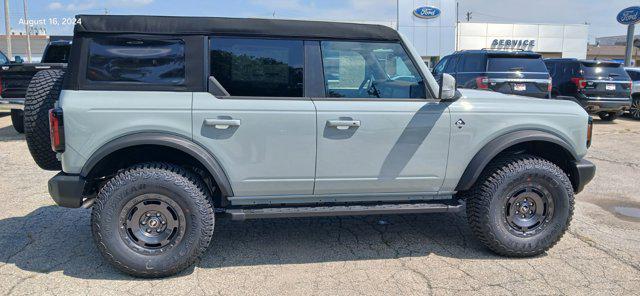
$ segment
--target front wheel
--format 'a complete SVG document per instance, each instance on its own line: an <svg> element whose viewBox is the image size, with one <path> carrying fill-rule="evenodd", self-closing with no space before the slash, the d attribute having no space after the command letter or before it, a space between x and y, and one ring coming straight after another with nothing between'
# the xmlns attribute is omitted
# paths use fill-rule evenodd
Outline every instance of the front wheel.
<svg viewBox="0 0 640 296"><path fill-rule="evenodd" d="M192 265L206 250L212 237L214 226L214 213L204 184L198 176L180 167L162 163L150 163L135 166L121 172L111 179L100 191L92 213L92 229L94 239L102 255L113 265L120 270L131 275L141 277L162 277L172 275Z"/></svg>
<svg viewBox="0 0 640 296"><path fill-rule="evenodd" d="M633 119L640 120L640 97L637 97L633 99L632 104L630 111L630 113Z"/></svg>
<svg viewBox="0 0 640 296"><path fill-rule="evenodd" d="M573 214L574 202L573 188L566 174L556 165L544 159L529 155L514 155L500 158L492 162L486 169L468 196L467 205L467 215L475 236L491 250L503 256L525 257L537 255L546 251L558 242L568 228Z"/></svg>

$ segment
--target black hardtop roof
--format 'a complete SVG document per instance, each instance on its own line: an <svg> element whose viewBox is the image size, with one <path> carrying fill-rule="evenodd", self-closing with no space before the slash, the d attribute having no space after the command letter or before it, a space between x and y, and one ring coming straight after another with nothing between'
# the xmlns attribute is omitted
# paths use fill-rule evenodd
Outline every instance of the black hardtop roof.
<svg viewBox="0 0 640 296"><path fill-rule="evenodd" d="M500 50L482 49L477 50L461 50L456 52L456 54L482 54L494 56L505 56L526 57L541 57L542 55L538 53L531 51L510 51Z"/></svg>
<svg viewBox="0 0 640 296"><path fill-rule="evenodd" d="M400 36L394 29L381 25L312 21L272 19L204 17L160 16L118 15L78 15L79 23L75 25L74 33L77 35L97 33L116 33L170 35L236 35L260 37L288 37L318 39L342 39L388 41L400 41Z"/></svg>

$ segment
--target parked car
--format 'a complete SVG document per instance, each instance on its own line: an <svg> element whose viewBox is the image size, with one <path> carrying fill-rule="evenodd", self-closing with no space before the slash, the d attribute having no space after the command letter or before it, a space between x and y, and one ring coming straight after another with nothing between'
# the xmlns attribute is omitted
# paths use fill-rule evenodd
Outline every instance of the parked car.
<svg viewBox="0 0 640 296"><path fill-rule="evenodd" d="M640 119L640 68L625 68L626 71L633 83L631 93L632 101L631 106L629 111L632 118L636 119Z"/></svg>
<svg viewBox="0 0 640 296"><path fill-rule="evenodd" d="M631 79L620 63L596 60L565 59L546 59L545 62L553 79L552 97L556 98L575 101L582 106L591 114L597 114L602 120L613 121L625 111L630 109L631 103Z"/></svg>
<svg viewBox="0 0 640 296"><path fill-rule="evenodd" d="M24 132L24 121L23 117L24 101L27 89L32 78L38 71L50 69L65 69L70 53L71 41L51 41L45 49L41 63L21 63L21 58L17 58L18 62L4 64L0 69L0 98L0 103L11 110L11 117L14 129L20 133Z"/></svg>
<svg viewBox="0 0 640 296"><path fill-rule="evenodd" d="M434 68L433 73L436 77L444 73L450 74L456 79L458 87L463 88L487 90L491 90L507 94L512 94L540 98L548 98L551 87L551 81L550 76L540 54L529 51L467 50L463 50L442 58Z"/></svg>
<svg viewBox="0 0 640 296"><path fill-rule="evenodd" d="M58 206L92 208L91 222L94 240L106 260L122 271L136 276L155 277L171 275L193 264L207 250L213 235L214 218L227 216L235 220L266 218L451 212L465 210L474 233L489 249L504 256L527 257L545 252L561 238L571 220L576 195L595 175L595 166L584 159L591 139L591 120L584 110L572 102L528 98L474 90L456 90L455 78L445 73L438 84L414 48L393 29L375 25L280 20L141 16L81 15L82 24L75 27L72 54L64 82L60 70L48 70L37 73L27 92L25 122L34 122L27 140L33 159L44 169L61 171L49 181L49 192Z"/></svg>

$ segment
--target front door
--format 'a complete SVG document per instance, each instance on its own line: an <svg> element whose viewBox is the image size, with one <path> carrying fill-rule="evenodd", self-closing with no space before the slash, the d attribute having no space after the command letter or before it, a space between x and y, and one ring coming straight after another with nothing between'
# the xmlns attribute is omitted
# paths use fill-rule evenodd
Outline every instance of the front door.
<svg viewBox="0 0 640 296"><path fill-rule="evenodd" d="M325 41L321 43L326 91L326 98L316 99L318 137L315 194L410 193L436 193L443 183L449 149L450 115L446 104L433 99L414 63L399 43L381 43Z"/></svg>

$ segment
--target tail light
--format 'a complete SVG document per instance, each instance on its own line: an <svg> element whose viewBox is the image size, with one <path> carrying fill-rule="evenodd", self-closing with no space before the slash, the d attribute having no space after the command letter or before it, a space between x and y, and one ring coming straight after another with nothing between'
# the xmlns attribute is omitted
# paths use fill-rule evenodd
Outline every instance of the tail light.
<svg viewBox="0 0 640 296"><path fill-rule="evenodd" d="M575 84L578 89L584 89L586 87L587 83L585 79L579 78L571 78L571 81Z"/></svg>
<svg viewBox="0 0 640 296"><path fill-rule="evenodd" d="M65 148L64 130L63 113L61 108L56 108L49 110L50 137L51 141L51 147L53 151L58 152L64 152Z"/></svg>
<svg viewBox="0 0 640 296"><path fill-rule="evenodd" d="M588 120L587 135L587 142L586 144L588 149L591 145L592 141L593 123L593 119L590 115Z"/></svg>
<svg viewBox="0 0 640 296"><path fill-rule="evenodd" d="M547 91L550 92L552 91L552 79L550 78L548 82L548 84Z"/></svg>
<svg viewBox="0 0 640 296"><path fill-rule="evenodd" d="M489 89L489 81L488 77L484 76L480 76L475 79L477 88L480 89L485 89L483 90Z"/></svg>

